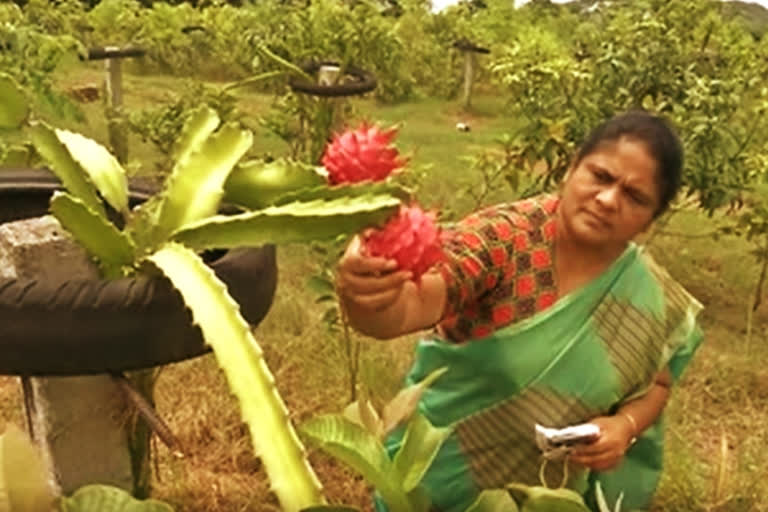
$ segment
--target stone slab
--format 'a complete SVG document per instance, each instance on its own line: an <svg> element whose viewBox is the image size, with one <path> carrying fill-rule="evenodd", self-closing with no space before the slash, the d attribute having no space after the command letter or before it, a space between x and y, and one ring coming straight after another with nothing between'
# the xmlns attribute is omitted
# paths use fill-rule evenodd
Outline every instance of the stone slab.
<svg viewBox="0 0 768 512"><path fill-rule="evenodd" d="M30 421L31 435L41 448L51 470L51 478L62 494L68 495L83 485L94 483L108 484L133 491L133 479L126 425L129 409L119 388L109 375L79 377L25 378L26 401L31 403L26 412ZM100 275L86 252L74 242L53 216L44 217L0 224L0 277L43 280L53 283L79 278L86 279L96 278Z"/></svg>

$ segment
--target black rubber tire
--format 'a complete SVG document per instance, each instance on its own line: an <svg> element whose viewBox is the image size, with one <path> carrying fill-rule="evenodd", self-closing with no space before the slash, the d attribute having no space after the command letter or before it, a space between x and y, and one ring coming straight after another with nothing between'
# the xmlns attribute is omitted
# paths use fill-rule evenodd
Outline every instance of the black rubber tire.
<svg viewBox="0 0 768 512"><path fill-rule="evenodd" d="M348 66L345 71L345 76L352 76L356 80L334 85L320 85L316 83L312 83L300 78L293 78L289 81L289 85L293 91L323 97L337 97L359 95L369 92L375 89L377 85L376 79L373 74L354 66ZM340 65L336 62L324 61L312 61L301 66L301 69L310 75L316 74L323 65Z"/></svg>
<svg viewBox="0 0 768 512"><path fill-rule="evenodd" d="M55 287L36 280L0 279L0 375L80 375L141 369L179 361L204 354L210 350L204 343L200 329L192 324L191 316L180 295L166 278L142 276L115 280L72 280ZM270 308L277 284L276 250L270 246L224 251L207 255L213 260L208 263L226 284L230 293L241 306L241 313L251 325L258 325ZM62 186L52 174L44 170L22 169L0 169L0 223L47 214L50 195ZM132 183L131 200L134 204L145 200L151 192L150 186Z"/></svg>
<svg viewBox="0 0 768 512"><path fill-rule="evenodd" d="M453 47L463 52L471 52L483 54L490 54L490 49L476 45L467 39L459 39L452 44Z"/></svg>
<svg viewBox="0 0 768 512"><path fill-rule="evenodd" d="M129 58L142 57L146 54L146 50L138 47L126 47L122 48L110 47L99 47L95 48L89 48L87 56L85 60L98 60L118 58Z"/></svg>

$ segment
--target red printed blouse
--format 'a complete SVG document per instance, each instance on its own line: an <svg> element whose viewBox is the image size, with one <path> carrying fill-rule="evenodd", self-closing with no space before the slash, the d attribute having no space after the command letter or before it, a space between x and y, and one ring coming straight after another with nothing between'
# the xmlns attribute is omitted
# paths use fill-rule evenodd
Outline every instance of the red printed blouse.
<svg viewBox="0 0 768 512"><path fill-rule="evenodd" d="M444 318L438 325L439 332L448 339L457 342L485 337L498 329L531 316L553 304L557 297L553 252L556 227L554 215L560 198L556 195L547 194L511 203L496 205L471 214L459 222L444 227L444 245L446 260L437 266L447 284L447 304Z"/></svg>

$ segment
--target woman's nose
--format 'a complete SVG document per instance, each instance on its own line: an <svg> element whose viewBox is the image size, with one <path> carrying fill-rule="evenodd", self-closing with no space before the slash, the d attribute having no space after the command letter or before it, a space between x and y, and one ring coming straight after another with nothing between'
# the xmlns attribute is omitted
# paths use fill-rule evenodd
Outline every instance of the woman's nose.
<svg viewBox="0 0 768 512"><path fill-rule="evenodd" d="M605 186L597 195L596 198L602 207L612 210L617 208L618 205L619 193L618 187L615 185Z"/></svg>

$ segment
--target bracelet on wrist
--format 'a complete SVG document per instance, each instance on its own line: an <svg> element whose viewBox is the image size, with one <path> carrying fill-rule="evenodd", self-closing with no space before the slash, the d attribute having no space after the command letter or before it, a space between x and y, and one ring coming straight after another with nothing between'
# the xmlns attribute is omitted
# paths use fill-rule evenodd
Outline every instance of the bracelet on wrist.
<svg viewBox="0 0 768 512"><path fill-rule="evenodd" d="M617 414L623 417L630 423L632 431L632 437L629 443L630 446L634 444L637 440L637 435L639 434L639 430L637 422L633 416L629 412L619 410Z"/></svg>

